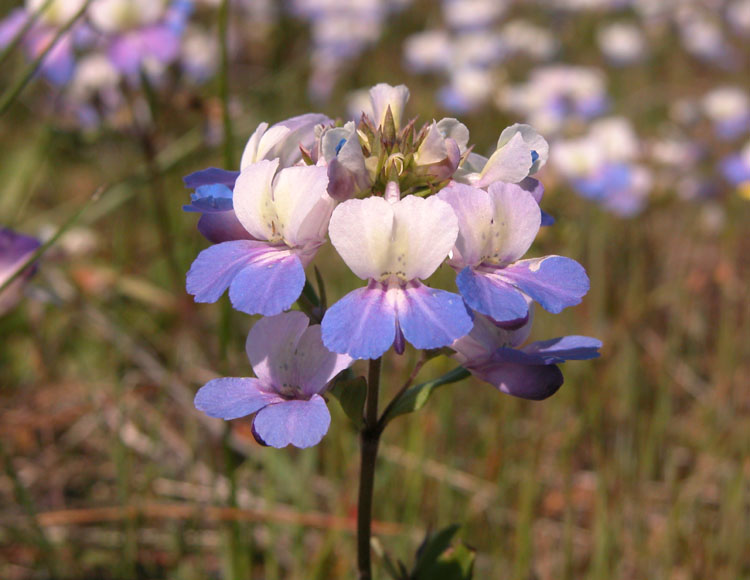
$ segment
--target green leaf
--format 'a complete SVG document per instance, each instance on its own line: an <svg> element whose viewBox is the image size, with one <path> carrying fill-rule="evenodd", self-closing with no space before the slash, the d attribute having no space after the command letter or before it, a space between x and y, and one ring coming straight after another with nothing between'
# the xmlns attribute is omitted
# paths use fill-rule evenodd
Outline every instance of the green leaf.
<svg viewBox="0 0 750 580"><path fill-rule="evenodd" d="M417 560L413 571L409 578L413 580L468 580L472 579L475 551L461 543L455 547L451 547L451 542L460 526L455 524L433 533L429 533L417 551Z"/></svg>
<svg viewBox="0 0 750 580"><path fill-rule="evenodd" d="M367 391L367 383L365 378L361 376L354 378L345 378L342 380L336 381L330 390L331 394L336 397L345 413L353 422L358 429L363 425L363 412Z"/></svg>
<svg viewBox="0 0 750 580"><path fill-rule="evenodd" d="M434 533L428 532L424 540L417 550L417 557L413 573L413 577L418 577L421 572L434 564L443 552L449 548L451 541L460 527L458 524L454 524Z"/></svg>
<svg viewBox="0 0 750 580"><path fill-rule="evenodd" d="M387 412L383 419L383 426L398 416L410 413L420 409L424 406L434 390L441 386L457 382L466 378L471 374L461 366L436 379L412 387L406 390L390 408Z"/></svg>
<svg viewBox="0 0 750 580"><path fill-rule="evenodd" d="M470 580L473 576L473 569L476 556L475 551L464 544L459 542L455 547L447 549L434 563L418 573L415 577L415 580Z"/></svg>

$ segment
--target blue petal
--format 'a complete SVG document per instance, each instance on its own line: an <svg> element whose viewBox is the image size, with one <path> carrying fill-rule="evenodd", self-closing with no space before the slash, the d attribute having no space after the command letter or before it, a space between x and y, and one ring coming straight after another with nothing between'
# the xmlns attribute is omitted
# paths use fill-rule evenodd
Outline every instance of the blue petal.
<svg viewBox="0 0 750 580"><path fill-rule="evenodd" d="M550 214L543 210L541 210L541 226L550 226L554 225L555 221L556 221L554 217Z"/></svg>
<svg viewBox="0 0 750 580"><path fill-rule="evenodd" d="M586 360L599 357L599 350L602 346L602 342L592 337L579 336L573 335L535 342L528 345L522 349L524 353L536 357L545 364L551 364L563 362L567 360Z"/></svg>
<svg viewBox="0 0 750 580"><path fill-rule="evenodd" d="M215 302L227 289L238 272L253 260L258 250L259 242L240 240L214 245L201 252L193 263L187 275L187 292L195 297L195 302Z"/></svg>
<svg viewBox="0 0 750 580"><path fill-rule="evenodd" d="M283 400L278 394L264 390L259 380L252 378L219 378L209 382L197 392L194 402L196 408L210 416L230 420L251 414L269 405Z"/></svg>
<svg viewBox="0 0 750 580"><path fill-rule="evenodd" d="M212 213L229 211L233 209L233 191L225 185L219 184L212 184L198 187L195 193L191 194L191 204L182 207L184 211L193 212Z"/></svg>
<svg viewBox="0 0 750 580"><path fill-rule="evenodd" d="M559 256L550 256L543 258L519 261L507 267L497 271L496 275L519 289L541 305L545 309L553 313L560 313L564 308L578 304L589 289L590 284L584 268L574 260Z"/></svg>
<svg viewBox="0 0 750 580"><path fill-rule="evenodd" d="M454 341L470 332L473 326L473 321L460 295L419 285L405 288L397 301L397 315L400 326L407 341L419 349L431 349L449 345Z"/></svg>
<svg viewBox="0 0 750 580"><path fill-rule="evenodd" d="M469 267L465 267L457 276L456 283L461 294L468 306L477 311L488 316L498 322L513 324L521 324L528 319L528 306L526 300L515 288L491 274L476 271Z"/></svg>
<svg viewBox="0 0 750 580"><path fill-rule="evenodd" d="M298 256L284 251L279 253L270 248L269 251L260 254L237 273L229 286L229 296L233 306L238 310L249 314L276 315L290 308L299 297L303 289L305 281L304 269Z"/></svg>
<svg viewBox="0 0 750 580"><path fill-rule="evenodd" d="M371 285L371 287L361 288L349 293L328 309L321 323L323 343L329 350L342 354L347 354L356 359L372 359L380 357L394 343L396 331L396 310L386 302L386 293L381 288Z"/></svg>
<svg viewBox="0 0 750 580"><path fill-rule="evenodd" d="M300 448L306 448L317 444L328 431L330 424L330 414L323 398L318 395L314 395L308 400L287 400L266 407L259 412L253 422L253 428L265 445L277 448L282 448L290 444Z"/></svg>
<svg viewBox="0 0 750 580"><path fill-rule="evenodd" d="M212 167L192 173L184 177L183 181L186 187L190 189L196 189L201 186L216 184L221 184L233 189L236 180L240 173L239 171L230 171Z"/></svg>

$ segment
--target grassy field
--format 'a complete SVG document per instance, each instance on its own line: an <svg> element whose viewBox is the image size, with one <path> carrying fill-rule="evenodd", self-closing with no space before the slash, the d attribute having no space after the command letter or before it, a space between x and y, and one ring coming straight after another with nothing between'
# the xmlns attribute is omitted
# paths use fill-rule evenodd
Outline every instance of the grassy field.
<svg viewBox="0 0 750 580"><path fill-rule="evenodd" d="M207 166L226 166L221 144L221 103L218 82L159 96L153 126L79 132L58 116L48 85L35 80L0 119L0 222L26 233L53 232L83 207L83 214L45 256L23 302L0 320L0 578L164 578L184 580L208 578L323 579L354 577L358 455L357 434L335 401L331 430L319 446L306 450L264 448L255 443L245 419L226 424L197 412L191 403L196 389L214 376L243 376L250 372L243 346L252 318L230 310L226 296L216 305L196 305L184 291L184 273L205 242L195 230L195 218L179 209L188 198L181 176ZM687 202L668 189L634 219L617 218L576 195L549 171L540 177L548 189L542 206L558 220L538 238L531 255L562 254L585 265L593 285L583 304L555 316L538 314L535 339L578 333L604 341L600 360L564 364L565 386L551 399L536 404L506 396L473 379L444 388L418 413L397 419L384 435L375 488L375 536L386 551L409 562L426 530L461 522L460 538L477 551L475 579L750 579L750 202L728 190L711 202ZM420 20L412 8L340 82L330 102L316 107L305 99L305 34L286 21L265 54L233 63L229 77L235 163L257 122L274 122L312 109L341 117L346 91L382 81L407 83L412 91L410 111L425 120L442 114L434 100L435 79L411 76L398 67L398 40ZM679 59L670 67L630 72L612 87L618 110L644 127L663 111L634 97L634 83L644 95L669 91L693 82L697 90L727 78ZM480 151L491 147L501 129L516 119L489 109L463 117ZM358 284L330 248L315 260L327 268L330 294L338 298ZM389 353L384 363L386 394L396 392L415 357L409 348L402 357ZM427 379L452 368L441 358L426 365L419 377ZM24 71L20 57L1 83L6 90Z"/></svg>

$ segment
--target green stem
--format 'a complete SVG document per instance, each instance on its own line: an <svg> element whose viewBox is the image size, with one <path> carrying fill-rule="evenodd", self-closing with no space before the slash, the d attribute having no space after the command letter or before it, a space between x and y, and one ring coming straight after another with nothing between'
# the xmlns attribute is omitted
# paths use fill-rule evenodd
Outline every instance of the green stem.
<svg viewBox="0 0 750 580"><path fill-rule="evenodd" d="M370 361L368 375L368 384L363 427L360 433L361 451L361 460L357 522L357 539L358 573L359 580L372 580L371 551L371 535L372 513L375 467L381 430L378 426L378 403L381 363L381 358Z"/></svg>
<svg viewBox="0 0 750 580"><path fill-rule="evenodd" d="M223 0L220 7L219 14L218 30L220 47L220 56L219 93L222 104L222 116L224 135L223 145L224 163L226 168L229 169L235 167L233 145L233 130L229 107L229 70L228 37L228 24L229 20L230 4L229 0Z"/></svg>

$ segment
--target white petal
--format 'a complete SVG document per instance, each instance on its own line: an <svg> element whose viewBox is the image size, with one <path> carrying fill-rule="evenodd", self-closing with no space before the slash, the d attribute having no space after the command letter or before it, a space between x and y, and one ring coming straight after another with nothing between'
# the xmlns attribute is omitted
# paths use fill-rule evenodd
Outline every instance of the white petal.
<svg viewBox="0 0 750 580"><path fill-rule="evenodd" d="M384 83L380 83L370 89L370 97L374 116L373 120L380 126L383 124L388 107L390 106L396 129L400 129L403 110L409 98L409 89L404 85L399 85L394 87Z"/></svg>
<svg viewBox="0 0 750 580"><path fill-rule="evenodd" d="M532 156L530 147L524 140L520 133L515 133L507 143L497 149L489 159L481 172L481 179L475 184L479 187L485 187L497 181L516 183L527 177L532 166Z"/></svg>
<svg viewBox="0 0 750 580"><path fill-rule="evenodd" d="M516 261L524 255L531 245L537 234L541 224L541 209L531 194L515 184L496 182L489 187L489 194L494 205L492 234L485 251L486 255L501 264L506 264Z"/></svg>
<svg viewBox="0 0 750 580"><path fill-rule="evenodd" d="M348 267L361 279L378 278L388 267L391 236L393 226L394 212L391 205L383 198L374 196L364 199L351 199L336 207L330 220L329 235L332 243Z"/></svg>
<svg viewBox="0 0 750 580"><path fill-rule="evenodd" d="M472 266L477 265L481 262L487 242L491 236L491 225L493 214L493 204L489 194L483 190L459 183L452 183L438 193L438 198L447 202L452 208L457 218L459 226L459 233L456 241L454 254L450 263L455 267L461 269L466 266Z"/></svg>
<svg viewBox="0 0 750 580"><path fill-rule="evenodd" d="M240 164L240 169L242 170L249 165L259 160L257 153L260 140L268 128L268 123L264 122L259 124L259 125L255 131L250 137L243 151Z"/></svg>
<svg viewBox="0 0 750 580"><path fill-rule="evenodd" d="M272 181L279 164L278 160L269 161L264 160L246 167L237 179L234 189L233 200L235 213L239 221L252 236L260 240L269 240L281 238L276 225L278 220L272 197Z"/></svg>
<svg viewBox="0 0 750 580"><path fill-rule="evenodd" d="M285 242L291 247L324 241L327 223L333 208L333 202L327 194L328 177L326 167L308 166L282 168L273 184L273 202L278 220L278 227Z"/></svg>
<svg viewBox="0 0 750 580"><path fill-rule="evenodd" d="M445 202L435 197L425 199L410 195L393 205L395 220L391 253L391 272L403 272L405 280L422 279L428 278L444 260L454 245L458 234L458 223L452 208Z"/></svg>

